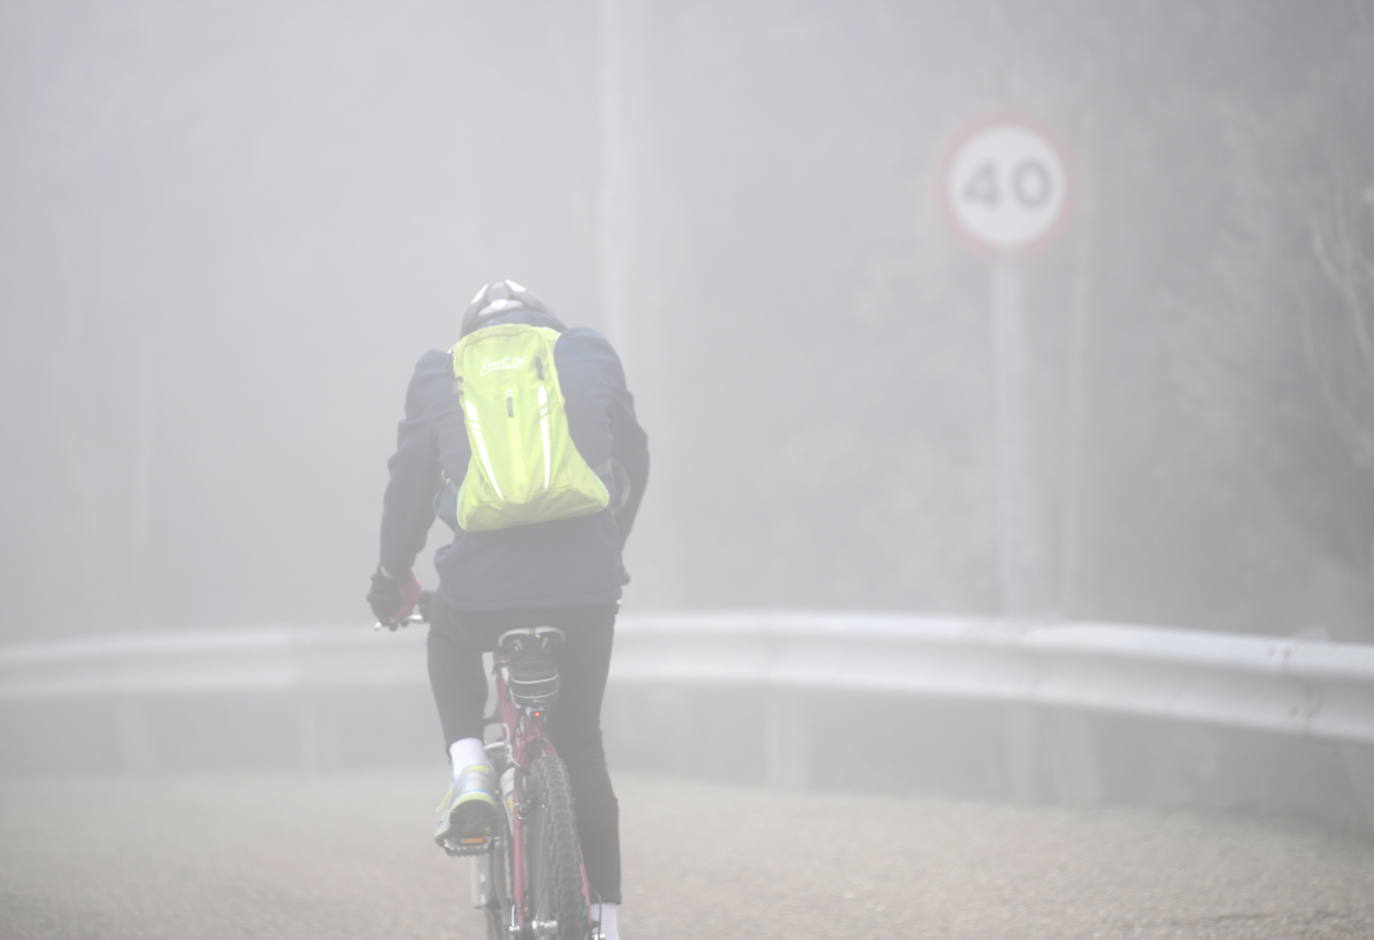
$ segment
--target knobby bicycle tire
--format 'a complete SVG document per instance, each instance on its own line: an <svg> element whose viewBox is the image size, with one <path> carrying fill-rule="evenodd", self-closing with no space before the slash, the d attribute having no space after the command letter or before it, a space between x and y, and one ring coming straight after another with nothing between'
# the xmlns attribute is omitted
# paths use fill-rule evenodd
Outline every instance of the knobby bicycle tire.
<svg viewBox="0 0 1374 940"><path fill-rule="evenodd" d="M583 888L582 862L571 790L565 765L557 757L546 755L535 760L526 779L531 809L526 825L526 856L529 861L533 915L536 923L557 922L557 930L546 935L561 940L586 940L590 933L587 900Z"/></svg>

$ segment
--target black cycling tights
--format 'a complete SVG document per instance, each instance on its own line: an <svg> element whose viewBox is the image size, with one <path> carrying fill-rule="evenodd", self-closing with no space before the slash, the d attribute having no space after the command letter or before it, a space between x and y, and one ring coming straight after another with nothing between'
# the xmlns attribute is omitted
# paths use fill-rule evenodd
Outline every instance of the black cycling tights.
<svg viewBox="0 0 1374 940"><path fill-rule="evenodd" d="M609 667L617 605L531 611L470 613L453 611L436 599L427 643L430 680L446 744L468 737L481 738L487 689L481 654L493 647L504 630L543 625L558 626L567 637L558 654L560 689L559 699L549 712L549 735L568 768L589 884L594 901L621 902L618 805L607 770L600 728L600 713Z"/></svg>

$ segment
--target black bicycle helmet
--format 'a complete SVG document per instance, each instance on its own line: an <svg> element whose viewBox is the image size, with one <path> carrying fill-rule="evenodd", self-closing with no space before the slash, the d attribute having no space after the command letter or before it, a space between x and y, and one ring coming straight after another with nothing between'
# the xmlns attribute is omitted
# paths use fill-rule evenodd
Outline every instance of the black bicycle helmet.
<svg viewBox="0 0 1374 940"><path fill-rule="evenodd" d="M537 325L546 325L561 331L566 329L553 312L533 293L514 281L507 279L486 284L474 295L463 317L460 335L465 336L477 329L495 322L533 322ZM504 320L509 315L510 321Z"/></svg>

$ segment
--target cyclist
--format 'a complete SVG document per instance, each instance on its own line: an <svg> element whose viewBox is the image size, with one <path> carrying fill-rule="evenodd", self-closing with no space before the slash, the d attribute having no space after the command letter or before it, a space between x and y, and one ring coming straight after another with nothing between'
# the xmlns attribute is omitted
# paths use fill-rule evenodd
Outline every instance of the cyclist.
<svg viewBox="0 0 1374 940"><path fill-rule="evenodd" d="M411 569L437 513L454 531L453 541L435 552L439 584L432 606L427 646L429 676L452 768L451 786L440 806L435 841L488 832L500 810L498 787L481 741L486 685L481 656L505 630L542 625L560 627L567 638L559 653L561 688L558 706L550 711L549 733L569 771L592 902L608 940L617 940L616 914L621 899L618 805L607 770L601 738L600 713L621 589L629 580L622 563L622 552L648 479L647 437L637 421L620 362L606 338L590 329L568 329L538 297L514 281L489 282L478 291L461 320L461 338L489 326L518 323L557 330L553 358L573 445L605 485L610 505L590 514L493 530L466 531L457 523L459 490L473 455L451 354L433 349L420 357L409 384L383 501L379 561L366 599L380 621L393 624L412 610L421 589Z"/></svg>

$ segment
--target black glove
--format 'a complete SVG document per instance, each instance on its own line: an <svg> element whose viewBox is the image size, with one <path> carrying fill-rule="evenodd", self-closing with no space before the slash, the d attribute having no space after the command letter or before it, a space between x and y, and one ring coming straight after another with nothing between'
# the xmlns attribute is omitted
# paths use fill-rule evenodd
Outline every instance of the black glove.
<svg viewBox="0 0 1374 940"><path fill-rule="evenodd" d="M393 628L410 613L421 595L421 586L411 571L395 577L379 565L371 580L371 587L366 596L366 600L379 623Z"/></svg>

